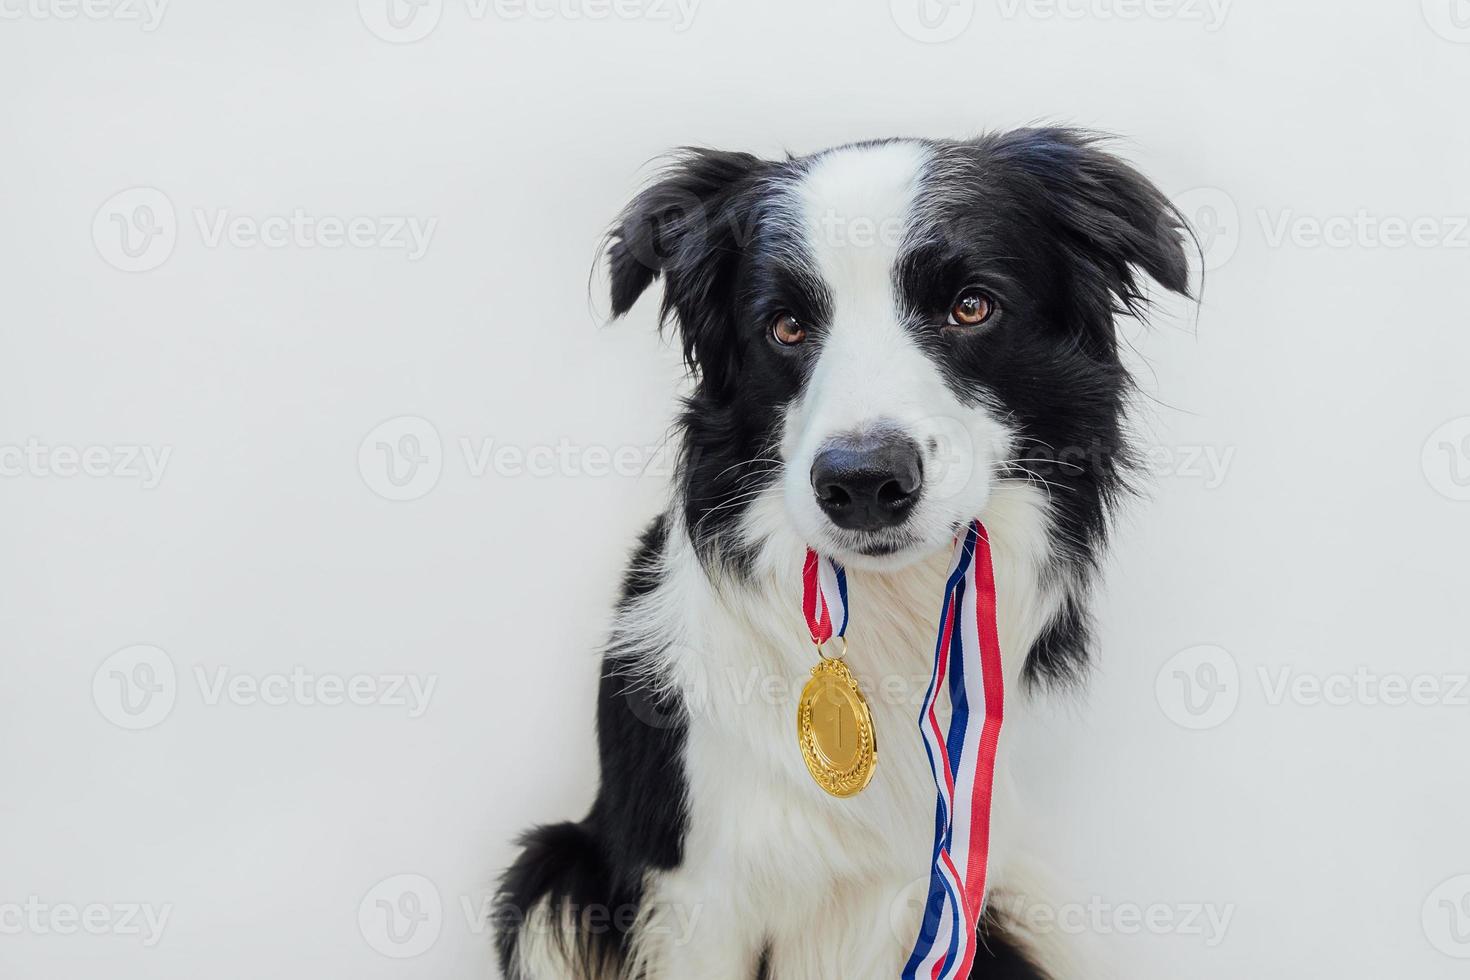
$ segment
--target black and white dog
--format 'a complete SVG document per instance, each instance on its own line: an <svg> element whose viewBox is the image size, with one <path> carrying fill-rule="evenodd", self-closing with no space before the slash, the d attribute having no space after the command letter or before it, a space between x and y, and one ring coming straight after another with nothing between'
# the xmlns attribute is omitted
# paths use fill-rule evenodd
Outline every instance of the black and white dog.
<svg viewBox="0 0 1470 980"><path fill-rule="evenodd" d="M1006 914L1005 894L1048 902L1025 854L1025 821L1006 782L1027 699L1078 677L1089 656L1088 592L1131 461L1123 414L1132 386L1119 355L1115 316L1144 312L1145 275L1172 292L1187 292L1186 226L1161 191L1082 132L1034 128L963 141L894 140L846 146L798 159L769 161L741 153L689 150L628 207L609 238L612 309L620 316L662 275L662 314L676 323L696 384L680 419L681 463L669 509L646 531L632 559L604 658L597 723L602 781L584 820L536 828L502 882L496 914L501 967L511 980L897 978L917 935L931 856L935 792L917 724L955 532L978 516L992 536L1009 707L997 768L990 854L991 902L973 978L1097 977L1098 970ZM816 659L800 610L802 562L808 546L846 565L852 604L848 663L868 694L882 755L873 784L852 799L830 798L808 776L795 736L795 699Z"/></svg>

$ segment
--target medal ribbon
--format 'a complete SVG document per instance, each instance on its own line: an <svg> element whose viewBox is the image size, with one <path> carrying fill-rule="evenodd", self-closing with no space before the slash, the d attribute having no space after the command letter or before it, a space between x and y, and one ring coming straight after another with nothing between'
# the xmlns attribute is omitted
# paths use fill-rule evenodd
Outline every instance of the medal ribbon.
<svg viewBox="0 0 1470 980"><path fill-rule="evenodd" d="M968 977L976 954L979 922L985 904L991 808L997 749L1003 718L1004 689L996 614L996 588L988 533L977 519L958 538L947 578L931 678L918 722L937 791L933 853L928 891L918 941L902 972L902 980L960 980ZM804 570L803 610L814 641L821 643L845 631L847 623L847 586L841 566L808 550ZM940 724L936 706L946 688L953 709L947 726Z"/></svg>
<svg viewBox="0 0 1470 980"><path fill-rule="evenodd" d="M814 643L821 645L831 640L833 636L844 637L848 622L847 581L844 569L833 560L821 558L808 548L803 570L803 612Z"/></svg>
<svg viewBox="0 0 1470 980"><path fill-rule="evenodd" d="M1003 716L1003 680L996 614L996 590L988 532L975 520L958 541L947 582L931 680L921 714L920 725L937 790L934 845L929 891L918 940L902 974L903 980L968 978L976 954L978 925L984 907L995 762ZM935 710L942 686L947 686L952 708L947 730L940 724Z"/></svg>

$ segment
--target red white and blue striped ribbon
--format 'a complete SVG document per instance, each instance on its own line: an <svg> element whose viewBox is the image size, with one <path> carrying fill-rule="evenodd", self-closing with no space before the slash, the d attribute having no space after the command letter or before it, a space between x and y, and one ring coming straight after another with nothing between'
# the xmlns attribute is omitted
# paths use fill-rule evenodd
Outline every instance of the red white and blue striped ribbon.
<svg viewBox="0 0 1470 980"><path fill-rule="evenodd" d="M977 932L985 901L991 807L996 756L1003 717L1003 681L996 613L996 589L988 534L981 522L975 520L958 541L947 581L931 680L921 714L920 725L937 791L933 856L930 883L918 940L902 974L903 980L968 978L976 954ZM947 728L940 723L935 706L947 686L952 709Z"/></svg>
<svg viewBox="0 0 1470 980"><path fill-rule="evenodd" d="M919 937L901 975L902 980L961 980L968 977L976 954L978 925L985 904L991 807L997 749L1003 718L1004 690L996 612L996 590L989 538L978 519L958 539L948 574L931 678L919 722L937 792L932 867ZM808 550L804 567L803 610L814 641L821 643L845 633L848 616L847 581L841 566ZM946 689L952 708L947 726L940 723L937 706Z"/></svg>
<svg viewBox="0 0 1470 980"><path fill-rule="evenodd" d="M819 557L814 551L808 549L803 570L803 612L814 642L821 646L835 636L844 637L848 622L848 596L846 575L842 567L832 559Z"/></svg>

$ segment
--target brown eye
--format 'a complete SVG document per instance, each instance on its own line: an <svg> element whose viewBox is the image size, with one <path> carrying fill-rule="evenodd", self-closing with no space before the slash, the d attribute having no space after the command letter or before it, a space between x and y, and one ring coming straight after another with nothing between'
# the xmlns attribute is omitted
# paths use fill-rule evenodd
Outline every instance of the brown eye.
<svg viewBox="0 0 1470 980"><path fill-rule="evenodd" d="M803 342L806 336L806 331L790 313L781 313L772 321L771 330L771 335L776 342L784 346L794 346Z"/></svg>
<svg viewBox="0 0 1470 980"><path fill-rule="evenodd" d="M973 327L978 326L990 319L996 308L996 303L989 294L977 289L969 289L959 295L950 310L947 325L952 326Z"/></svg>

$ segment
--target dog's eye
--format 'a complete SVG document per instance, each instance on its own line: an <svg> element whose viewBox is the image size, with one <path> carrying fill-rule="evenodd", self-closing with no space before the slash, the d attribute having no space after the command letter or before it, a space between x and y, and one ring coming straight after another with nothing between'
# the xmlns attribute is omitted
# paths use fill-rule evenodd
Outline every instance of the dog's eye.
<svg viewBox="0 0 1470 980"><path fill-rule="evenodd" d="M781 313L774 318L771 324L770 330L772 338L779 344L783 346L794 346L803 342L806 336L806 331L790 313Z"/></svg>
<svg viewBox="0 0 1470 980"><path fill-rule="evenodd" d="M992 317L997 307L993 297L979 289L968 289L958 296L950 309L946 326L973 327L981 325Z"/></svg>

